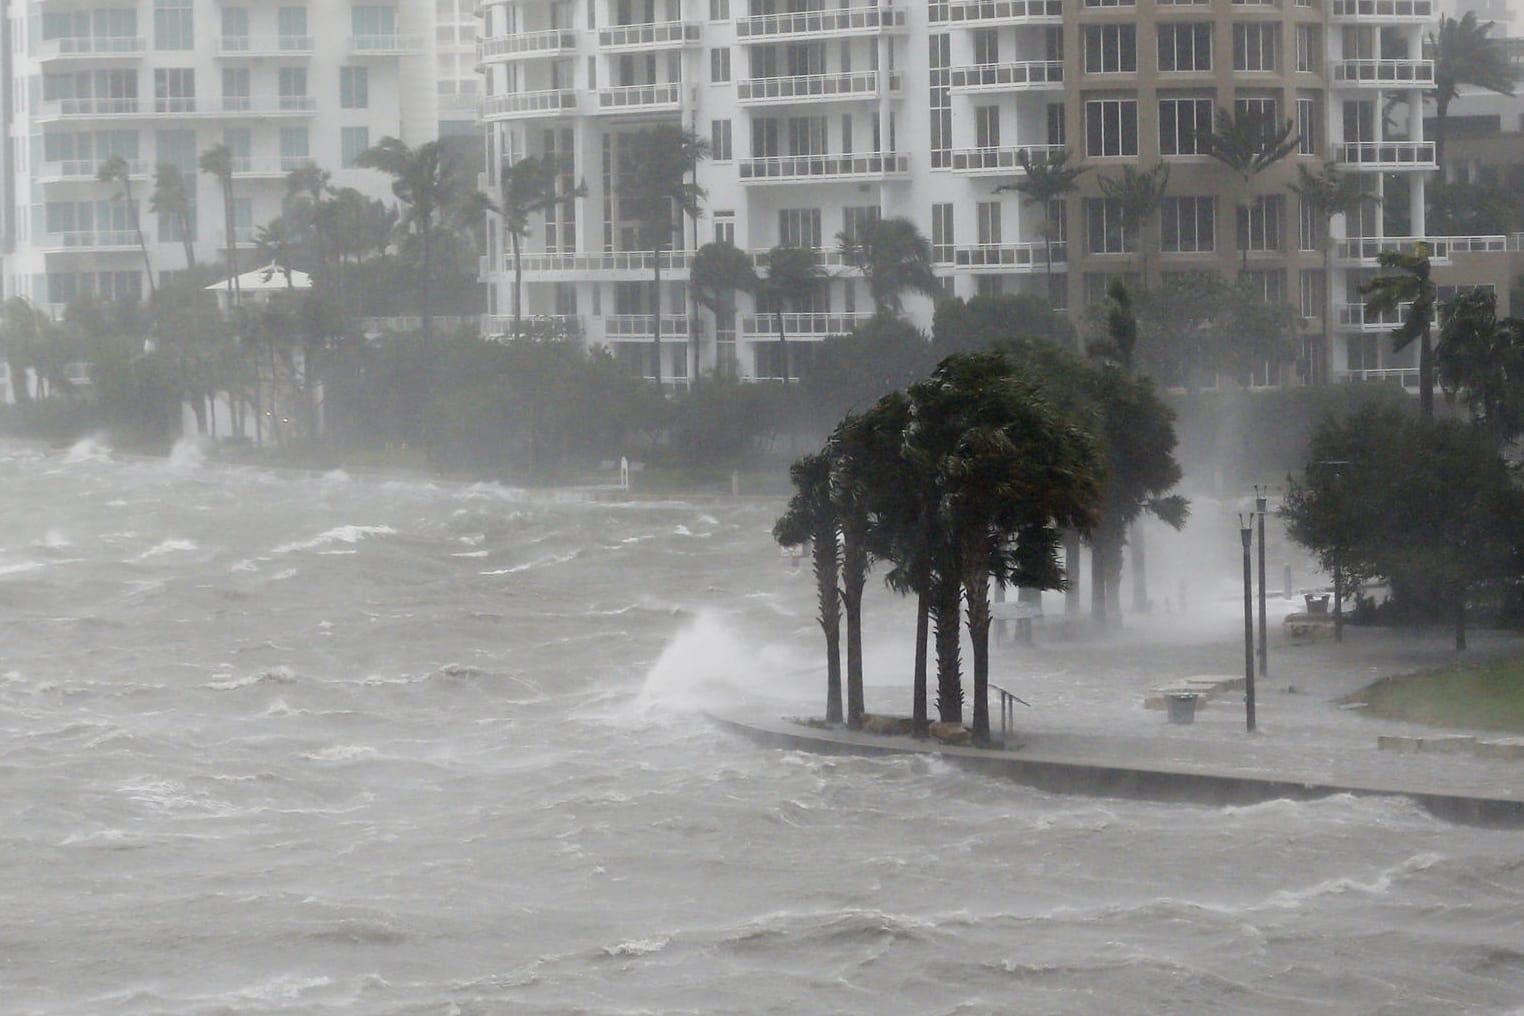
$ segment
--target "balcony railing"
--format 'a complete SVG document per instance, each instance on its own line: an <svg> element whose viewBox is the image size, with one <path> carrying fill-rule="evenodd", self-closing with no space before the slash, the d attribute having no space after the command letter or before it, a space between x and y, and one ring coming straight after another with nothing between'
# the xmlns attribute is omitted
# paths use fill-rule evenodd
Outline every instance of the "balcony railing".
<svg viewBox="0 0 1524 1016"><path fill-rule="evenodd" d="M259 177L273 177L284 176L291 167L286 167L284 158L269 158L257 159L247 156L234 156L231 161L234 176Z"/></svg>
<svg viewBox="0 0 1524 1016"><path fill-rule="evenodd" d="M1446 239L1415 237L1361 237L1335 240L1334 257L1337 262L1375 265L1377 257L1381 252L1398 252L1413 253L1418 243L1427 244L1431 260L1438 262L1448 262L1450 248Z"/></svg>
<svg viewBox="0 0 1524 1016"><path fill-rule="evenodd" d="M1374 314L1368 311L1365 304L1357 303L1340 304L1336 306L1338 325L1342 329L1377 331L1392 329L1402 324L1411 306L1411 302L1405 302L1398 305L1397 310L1381 314Z"/></svg>
<svg viewBox="0 0 1524 1016"><path fill-rule="evenodd" d="M975 269L988 268L1009 271L1035 271L1048 267L1048 244L1038 241L1033 242L1006 244L986 244L956 247L954 253L954 266L960 269ZM1051 245L1054 266L1067 262L1066 242L1056 242Z"/></svg>
<svg viewBox="0 0 1524 1016"><path fill-rule="evenodd" d="M1006 63L965 65L952 68L950 85L954 91L998 91L1022 89L1047 89L1063 87L1063 61L1020 61Z"/></svg>
<svg viewBox="0 0 1524 1016"><path fill-rule="evenodd" d="M794 313L787 312L782 314L783 331L787 337L823 337L849 334L858 326L872 319L874 315L867 313L843 314L802 312ZM746 337L776 338L778 331L778 315L774 313L742 315L741 330Z"/></svg>
<svg viewBox="0 0 1524 1016"><path fill-rule="evenodd" d="M35 174L35 179L40 182L93 181L98 179L99 170L105 159L99 160L67 160L39 164ZM141 160L128 160L129 175L136 177L145 177L150 173L147 164Z"/></svg>
<svg viewBox="0 0 1524 1016"><path fill-rule="evenodd" d="M316 109L316 99L311 96L280 96L276 100L262 99L256 100L246 96L228 96L220 99L208 97L118 98L89 98L65 99L42 103L37 114L38 119L124 117L162 118L195 116L212 117L235 115L311 115Z"/></svg>
<svg viewBox="0 0 1524 1016"><path fill-rule="evenodd" d="M517 34L512 36L491 38L477 41L477 57L479 62L500 59L506 60L553 56L576 50L576 32L567 30L554 29Z"/></svg>
<svg viewBox="0 0 1524 1016"><path fill-rule="evenodd" d="M949 6L949 20L953 23L971 23L982 27L1003 24L1046 23L1059 23L1062 19L1062 0L978 0L978 2L956 3Z"/></svg>
<svg viewBox="0 0 1524 1016"><path fill-rule="evenodd" d="M218 42L218 55L222 57L311 54L314 48L313 38L309 36L282 35L273 37L221 36Z"/></svg>
<svg viewBox="0 0 1524 1016"><path fill-rule="evenodd" d="M869 179L908 174L910 158L906 155L887 153L885 154L780 156L745 160L739 164L741 182L760 183L782 183L804 180L808 181Z"/></svg>
<svg viewBox="0 0 1524 1016"><path fill-rule="evenodd" d="M905 11L889 6L874 7L860 6L836 10L758 15L736 21L736 36L741 41L777 38L800 38L872 33L905 27Z"/></svg>
<svg viewBox="0 0 1524 1016"><path fill-rule="evenodd" d="M956 172L976 174L986 173L1009 174L1022 172L1020 161L1021 153L1027 153L1029 159L1037 164L1061 155L1066 150L1064 145L1030 145L1008 147L953 149L951 168Z"/></svg>
<svg viewBox="0 0 1524 1016"><path fill-rule="evenodd" d="M605 49L650 48L680 46L698 42L700 35L699 25L680 21L658 22L604 27L599 30L599 46Z"/></svg>
<svg viewBox="0 0 1524 1016"><path fill-rule="evenodd" d="M43 234L38 245L39 249L46 251L59 250L113 248L136 248L138 244L136 231L128 229L123 230L90 230L51 232Z"/></svg>
<svg viewBox="0 0 1524 1016"><path fill-rule="evenodd" d="M1379 142L1345 142L1337 146L1337 157L1339 162L1346 166L1379 170L1406 169L1424 170L1436 168L1434 142L1419 142L1402 140Z"/></svg>
<svg viewBox="0 0 1524 1016"><path fill-rule="evenodd" d="M831 100L875 98L879 93L881 74L877 71L856 72L741 79L737 87L737 101L744 103L783 103L814 99ZM901 75L891 72L888 83L890 93L897 93L901 87Z"/></svg>
<svg viewBox="0 0 1524 1016"><path fill-rule="evenodd" d="M480 115L483 120L502 119L553 115L566 111L575 111L577 107L576 91L569 89L550 89L489 96L482 101Z"/></svg>
<svg viewBox="0 0 1524 1016"><path fill-rule="evenodd" d="M652 338L655 316L651 314L615 314L604 317L605 335L610 338ZM662 314L661 319L661 329L663 338L676 337L686 337L689 329L689 320L686 314Z"/></svg>
<svg viewBox="0 0 1524 1016"><path fill-rule="evenodd" d="M1333 82L1364 87L1387 87L1396 85L1429 86L1434 83L1434 61L1425 59L1345 59L1333 61Z"/></svg>
<svg viewBox="0 0 1524 1016"><path fill-rule="evenodd" d="M681 85L676 82L626 86L599 89L598 96L600 112L618 112L629 109L647 110L676 108L680 100Z"/></svg>
<svg viewBox="0 0 1524 1016"><path fill-rule="evenodd" d="M38 60L67 59L77 57L85 58L122 57L127 58L139 56L146 52L145 38L140 37L118 36L81 36L77 37L58 37L42 40L37 44L36 53Z"/></svg>
<svg viewBox="0 0 1524 1016"><path fill-rule="evenodd" d="M584 331L581 316L573 314L561 315L537 315L525 314L520 323L526 331L538 326L553 326L571 335L580 335ZM481 315L479 327L483 336L492 337L511 337L514 330L514 319L512 315Z"/></svg>
<svg viewBox="0 0 1524 1016"><path fill-rule="evenodd" d="M1429 22L1434 16L1434 0L1330 0L1330 16L1333 21L1400 21Z"/></svg>
<svg viewBox="0 0 1524 1016"><path fill-rule="evenodd" d="M686 271L692 262L693 252L683 251L665 251L657 255L650 251L596 253L528 253L521 255L521 266L525 273L639 272L649 274L653 269L655 259L659 257L663 271ZM512 271L514 262L511 256L504 256L505 270Z"/></svg>
<svg viewBox="0 0 1524 1016"><path fill-rule="evenodd" d="M423 36L392 33L375 33L352 36L348 39L348 51L353 56L386 56L407 54L420 51L423 47Z"/></svg>
<svg viewBox="0 0 1524 1016"><path fill-rule="evenodd" d="M1342 383L1380 383L1398 385L1410 389L1417 389L1420 383L1420 370L1416 366L1406 368L1390 368L1351 370L1340 372L1336 375Z"/></svg>

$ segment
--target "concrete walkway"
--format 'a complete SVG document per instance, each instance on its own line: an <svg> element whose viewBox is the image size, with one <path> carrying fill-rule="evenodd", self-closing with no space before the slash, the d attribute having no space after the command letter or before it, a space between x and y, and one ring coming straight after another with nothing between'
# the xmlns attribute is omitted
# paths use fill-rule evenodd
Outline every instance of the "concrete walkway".
<svg viewBox="0 0 1524 1016"><path fill-rule="evenodd" d="M1486 758L1470 753L1404 753L1378 749L1378 737L1474 733L1482 740L1502 736L1483 732L1439 731L1373 718L1338 701L1382 676L1447 666L1457 661L1448 632L1402 632L1346 627L1345 641L1291 644L1273 613L1269 675L1257 681L1257 733L1246 733L1243 692L1219 693L1188 725L1169 723L1166 710L1143 708L1149 690L1198 676L1242 677L1241 614L1237 640L1224 636L1232 618L1129 618L1129 629L1100 638L1065 638L1056 626L1039 631L1035 647L1001 645L993 655L992 680L1032 703L1033 708L1016 707L1015 728L1004 735L1009 751L958 749L842 730L823 731L770 716L727 714L715 718L749 728L755 738L825 751L939 751L951 760L999 772L1047 789L1160 799L1229 802L1344 792L1411 795L1449 818L1524 826L1524 760ZM869 712L909 715L907 683L869 684L866 695ZM1524 636L1477 631L1463 660L1524 651ZM1001 738L999 708L992 693L992 733Z"/></svg>

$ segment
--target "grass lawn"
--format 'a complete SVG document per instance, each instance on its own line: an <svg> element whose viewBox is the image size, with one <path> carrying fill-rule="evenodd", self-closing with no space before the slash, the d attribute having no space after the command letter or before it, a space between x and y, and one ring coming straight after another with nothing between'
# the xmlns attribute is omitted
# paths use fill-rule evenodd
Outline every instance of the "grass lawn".
<svg viewBox="0 0 1524 1016"><path fill-rule="evenodd" d="M1351 701L1364 701L1372 715L1435 726L1481 729L1524 733L1524 656L1514 656L1489 662L1426 673L1385 678L1351 696Z"/></svg>

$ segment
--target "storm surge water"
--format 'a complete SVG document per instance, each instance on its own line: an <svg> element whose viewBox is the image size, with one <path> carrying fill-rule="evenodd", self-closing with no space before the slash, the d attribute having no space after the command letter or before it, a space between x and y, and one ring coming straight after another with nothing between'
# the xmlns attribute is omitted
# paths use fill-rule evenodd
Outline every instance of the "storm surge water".
<svg viewBox="0 0 1524 1016"><path fill-rule="evenodd" d="M222 467L187 450L171 461L118 460L98 441L67 455L0 445L0 786L0 1012L45 1014L846 1013L1351 1013L1506 1012L1524 1003L1524 869L1516 834L1447 826L1403 801L1340 798L1227 810L1050 796L917 758L829 758L774 751L732 739L702 720L703 707L754 708L770 716L819 712L821 680L811 578L770 545L775 504L601 503L572 494ZM876 589L869 637L878 661L907 643L908 612ZM875 675L869 705L900 677Z"/></svg>

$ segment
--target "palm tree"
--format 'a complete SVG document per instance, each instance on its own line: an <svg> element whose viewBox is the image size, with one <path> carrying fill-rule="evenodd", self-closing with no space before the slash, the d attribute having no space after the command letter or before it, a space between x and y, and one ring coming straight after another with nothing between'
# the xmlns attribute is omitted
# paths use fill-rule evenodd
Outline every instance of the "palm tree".
<svg viewBox="0 0 1524 1016"><path fill-rule="evenodd" d="M1409 305L1403 323L1392 332L1394 352L1400 352L1415 340L1419 341L1419 382L1420 416L1430 421L1434 414L1434 371L1432 339L1437 293L1432 275L1428 244L1418 241L1412 251L1384 250L1377 253L1378 264L1392 273L1379 275L1360 287L1359 292L1367 297L1365 308L1367 314L1380 316L1397 312L1404 303Z"/></svg>
<svg viewBox="0 0 1524 1016"><path fill-rule="evenodd" d="M716 335L729 323L733 328L737 291L752 293L759 286L753 259L730 243L714 242L703 245L696 253L690 269L690 283L697 301L714 315Z"/></svg>
<svg viewBox="0 0 1524 1016"><path fill-rule="evenodd" d="M837 237L841 253L846 263L861 270L866 280L877 314L899 315L902 310L902 294L908 291L918 292L934 298L942 293L942 288L932 269L932 250L929 242L910 220L899 217L873 220L856 230L854 236L842 231Z"/></svg>
<svg viewBox="0 0 1524 1016"><path fill-rule="evenodd" d="M1524 318L1497 316L1496 295L1491 289L1478 288L1461 292L1445 301L1440 315L1442 322L1436 355L1439 376L1446 390L1462 393L1473 420L1486 435L1491 446L1500 452L1524 430Z"/></svg>
<svg viewBox="0 0 1524 1016"><path fill-rule="evenodd" d="M566 206L588 193L585 184L580 183L572 189L562 191L560 181L569 170L568 160L552 156L531 156L502 167L500 179L500 204L492 207L502 217L503 229L511 245L514 270L513 297L513 336L518 337L522 331L522 279L521 248L534 216L543 214L551 209Z"/></svg>
<svg viewBox="0 0 1524 1016"><path fill-rule="evenodd" d="M784 514L776 521L773 531L774 539L783 546L811 546L813 572L817 583L818 619L825 636L827 652L827 723L842 722L840 639L841 600L839 587L840 565L837 518L830 494L831 464L828 454L817 452L801 456L790 466L790 477L795 489Z"/></svg>
<svg viewBox="0 0 1524 1016"><path fill-rule="evenodd" d="M707 192L692 179L697 165L708 153L708 144L694 133L673 124L663 124L638 132L630 139L629 160L620 177L620 198L631 204L639 222L643 246L652 251L653 281L653 332L655 381L661 385L661 260L663 252L671 249L675 208L679 216L697 217Z"/></svg>
<svg viewBox="0 0 1524 1016"><path fill-rule="evenodd" d="M1332 234L1332 221L1335 216L1355 214L1366 204L1380 202L1380 196L1364 190L1358 176L1339 174L1334 163L1328 161L1317 174L1302 165L1297 166L1298 180L1288 187L1320 223L1322 231L1324 302L1322 317L1322 344L1316 354L1309 357L1308 381L1315 384L1319 379L1319 365L1325 363L1331 346L1335 308L1333 285L1334 238Z"/></svg>
<svg viewBox="0 0 1524 1016"><path fill-rule="evenodd" d="M1493 21L1478 22L1475 11L1467 11L1460 19L1442 15L1437 33L1429 33L1425 45L1433 57L1435 87L1427 94L1436 104L1435 137L1436 159L1443 177L1448 112L1451 102L1458 97L1462 85L1472 85L1504 95L1513 95L1516 75L1501 40L1489 36Z"/></svg>
<svg viewBox="0 0 1524 1016"><path fill-rule="evenodd" d="M1161 204L1170 176L1169 166L1161 161L1148 170L1139 170L1132 166L1123 166L1119 177L1101 177L1098 182L1102 194L1120 205L1122 231L1135 237L1139 252L1141 285L1143 289L1149 288L1149 248L1152 232L1149 227Z"/></svg>
<svg viewBox="0 0 1524 1016"><path fill-rule="evenodd" d="M1247 218L1251 205L1253 181L1259 174L1297 150L1300 140L1292 121L1288 120L1278 126L1250 107L1231 113L1223 107L1217 107L1213 129L1197 135L1198 148L1239 177L1242 189L1237 208L1240 221ZM1247 271L1248 257L1248 243L1242 245L1242 271Z"/></svg>
<svg viewBox="0 0 1524 1016"><path fill-rule="evenodd" d="M355 166L375 169L393 178L392 192L406 208L399 221L400 226L417 237L421 249L419 279L422 338L427 344L433 337L432 287L434 271L434 232L450 210L465 199L467 185L456 162L451 158L444 143L437 139L412 148L397 138L388 136L356 157Z"/></svg>
<svg viewBox="0 0 1524 1016"><path fill-rule="evenodd" d="M143 260L149 295L151 298L156 290L152 267L140 221L139 211L132 192L131 167L121 155L112 155L101 164L97 173L97 179L102 182L119 182L122 188L120 193L113 196L113 200L121 199L125 201Z"/></svg>
<svg viewBox="0 0 1524 1016"><path fill-rule="evenodd" d="M201 153L198 162L199 170L218 179L222 196L228 278L227 289L230 308L237 306L241 295L240 289L236 231L235 202L233 183L234 166L232 152L224 143L217 143Z"/></svg>
<svg viewBox="0 0 1524 1016"><path fill-rule="evenodd" d="M757 291L770 305L774 315L779 337L782 380L786 385L790 378L789 359L784 317L785 305L803 300L813 293L822 276L814 251L796 247L778 246L770 250L767 257L767 274L758 281Z"/></svg>
<svg viewBox="0 0 1524 1016"><path fill-rule="evenodd" d="M1019 192L1023 204L1036 204L1042 208L1044 217L1041 231L1045 244L1045 270L1048 295L1056 304L1053 273L1054 245L1060 225L1054 221L1053 212L1056 206L1062 210L1062 202L1078 189L1078 178L1089 168L1068 166L1069 152L1065 150L1034 160L1026 148L1018 151L1018 161L1024 174L1023 178L1009 187ZM998 193L1008 188L1003 184L994 191Z"/></svg>
<svg viewBox="0 0 1524 1016"><path fill-rule="evenodd" d="M28 378L29 371L35 371L39 379L39 386L46 371L43 364L42 347L50 338L56 326L50 317L24 297L9 297L0 307L0 349L9 368L14 401L23 404L31 401L32 393Z"/></svg>
<svg viewBox="0 0 1524 1016"><path fill-rule="evenodd" d="M155 185L150 197L150 210L155 214L168 219L174 226L179 235L185 255L187 268L194 267L194 228L192 222L194 198L185 178L178 167L169 163L160 163L155 170Z"/></svg>

